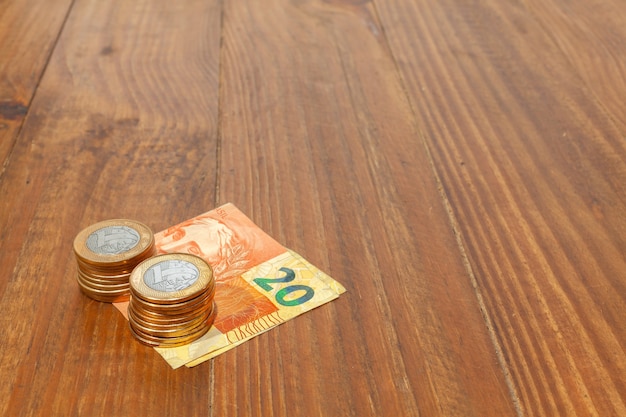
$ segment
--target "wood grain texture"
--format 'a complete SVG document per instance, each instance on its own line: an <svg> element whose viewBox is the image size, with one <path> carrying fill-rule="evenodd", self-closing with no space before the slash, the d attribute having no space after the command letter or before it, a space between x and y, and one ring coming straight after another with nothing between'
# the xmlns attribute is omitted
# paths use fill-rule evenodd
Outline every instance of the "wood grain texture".
<svg viewBox="0 0 626 417"><path fill-rule="evenodd" d="M457 2L407 2L388 0L376 2L415 115L452 209L480 292L484 299L524 414L536 416L574 415L626 416L626 329L623 318L626 289L626 192L626 149L623 100L625 75L623 57L626 32L621 24L624 10L620 2Z"/></svg>
<svg viewBox="0 0 626 417"><path fill-rule="evenodd" d="M71 5L71 0L25 0L23 1L4 1L0 3L0 164L0 177L6 164L6 159L12 148L33 96Z"/></svg>
<svg viewBox="0 0 626 417"><path fill-rule="evenodd" d="M249 342L215 359L214 415L293 416L334 415L371 416L515 416L515 408L465 270L424 147L415 125L375 10L371 2L263 1L263 8L247 2L225 2L224 10L220 100L221 163L219 201L232 201L281 242L299 252L347 286L348 292L336 301Z"/></svg>
<svg viewBox="0 0 626 417"><path fill-rule="evenodd" d="M73 0L0 1L0 222L0 333L0 416L72 416L179 415L188 416L621 416L626 415L626 137L625 10L618 0L468 0L265 0L257 1ZM89 300L78 291L71 245L76 232L97 221L117 217L134 218L158 231L230 200L277 240L300 253L349 289L337 300L282 325L196 368L172 370L156 352L133 341L123 318L112 306Z"/></svg>
<svg viewBox="0 0 626 417"><path fill-rule="evenodd" d="M0 284L1 305L0 382L0 415L110 416L127 415L208 415L209 369L173 371L154 351L132 340L125 321L111 305L91 301L80 293L75 281L76 268L72 250L73 237L84 227L104 219L121 217L141 220L156 231L196 214L214 205L220 15L218 2L196 1L166 2L138 1L133 2L76 0L12 153L0 185L0 216L2 223L0 250L0 267L6 274Z"/></svg>
<svg viewBox="0 0 626 417"><path fill-rule="evenodd" d="M621 50L626 31L623 23L626 19L626 10L619 1L594 1L586 2L578 1L570 3L555 1L540 2L536 1L526 1L525 6L527 11L537 22L558 50L571 77L578 78L583 86L585 94L597 99L598 103L609 113L612 120L618 123L623 132L626 116L623 93L626 89L626 57Z"/></svg>

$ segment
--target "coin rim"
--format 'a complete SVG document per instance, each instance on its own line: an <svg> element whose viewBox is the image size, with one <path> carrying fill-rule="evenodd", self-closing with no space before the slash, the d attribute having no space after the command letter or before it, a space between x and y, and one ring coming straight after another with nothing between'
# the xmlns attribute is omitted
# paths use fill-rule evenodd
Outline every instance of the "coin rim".
<svg viewBox="0 0 626 417"><path fill-rule="evenodd" d="M99 222L86 227L78 233L74 240L73 246L76 256L86 263L90 264L114 266L127 263L134 258L139 257L152 247L155 241L153 232L148 226L138 221L127 219L112 219ZM138 243L134 247L127 251L120 254L112 255L107 255L97 254L87 247L86 243L89 236L96 231L109 226L127 226L132 228L139 233L140 238Z"/></svg>
<svg viewBox="0 0 626 417"><path fill-rule="evenodd" d="M147 301L154 303L166 304L185 301L198 296L205 291L209 285L214 285L213 271L210 265L203 259L195 255L183 253L168 253L154 256L142 262L133 270L129 279L131 289L141 298ZM144 273L151 267L166 260L183 260L191 263L197 267L199 272L199 276L195 282L185 289L173 292L165 292L152 289L143 280Z"/></svg>
<svg viewBox="0 0 626 417"><path fill-rule="evenodd" d="M168 326L158 326L146 325L129 311L129 321L132 321L134 326L136 326L135 330L138 330L144 334L156 337L180 337L195 333L201 327L206 325L206 324L214 313L213 309L205 311L203 315L197 317L185 323L179 323Z"/></svg>
<svg viewBox="0 0 626 417"><path fill-rule="evenodd" d="M122 302L128 301L130 298L130 294L117 294L119 295L111 294L107 295L107 294L92 293L86 288L79 284L80 291L86 296L94 300L101 302L111 303Z"/></svg>
<svg viewBox="0 0 626 417"><path fill-rule="evenodd" d="M77 280L86 286L99 290L110 291L125 289L129 290L130 286L129 286L128 282L94 282L90 278L86 277L79 272L77 275Z"/></svg>
<svg viewBox="0 0 626 417"><path fill-rule="evenodd" d="M188 338L179 337L167 338L154 338L156 341L151 340L149 336L145 335L141 335L136 332L129 321L129 326L131 333L136 340L145 345L153 347L170 348L188 345L192 343L208 333L211 328L214 321L214 316L211 321L196 334L192 335Z"/></svg>
<svg viewBox="0 0 626 417"><path fill-rule="evenodd" d="M145 327L155 326L153 328L164 328L182 326L193 321L197 321L207 313L211 314L213 308L207 308L191 316L163 320L159 318L155 319L152 317L147 317L129 305L128 311L130 316L132 315L134 320Z"/></svg>
<svg viewBox="0 0 626 417"><path fill-rule="evenodd" d="M131 294L136 303L144 309L151 312L167 314L179 314L187 310L190 310L200 306L204 303L213 299L215 292L215 285L213 284L203 292L192 298L181 301L177 301L169 303L155 303L145 299L135 292L131 285Z"/></svg>
<svg viewBox="0 0 626 417"><path fill-rule="evenodd" d="M176 314L171 314L155 311L146 310L139 305L129 302L129 308L132 309L135 314L145 321L157 324L164 324L168 323L181 322L198 317L210 309L215 308L215 304L213 299L207 299L206 301L192 309L180 313L176 312ZM131 301L133 299L131 293Z"/></svg>

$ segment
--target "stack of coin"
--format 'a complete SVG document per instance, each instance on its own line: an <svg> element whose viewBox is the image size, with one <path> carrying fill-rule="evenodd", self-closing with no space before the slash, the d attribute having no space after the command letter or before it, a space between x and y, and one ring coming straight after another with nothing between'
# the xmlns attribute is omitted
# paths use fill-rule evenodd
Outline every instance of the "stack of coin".
<svg viewBox="0 0 626 417"><path fill-rule="evenodd" d="M130 279L131 298L128 308L129 323L132 334L142 343L150 346L173 347L190 343L207 333L213 323L216 313L214 302L215 285L212 269L204 260L195 255L174 253L155 256L139 264L132 273Z"/></svg>
<svg viewBox="0 0 626 417"><path fill-rule="evenodd" d="M77 280L80 288L86 295L96 300L106 302L115 302L128 300L130 296L129 278L132 271L139 263L155 255L156 251L154 236L151 230L146 225L132 220L120 219L114 219L97 223L86 228L77 235L74 241L74 249L78 266Z"/></svg>

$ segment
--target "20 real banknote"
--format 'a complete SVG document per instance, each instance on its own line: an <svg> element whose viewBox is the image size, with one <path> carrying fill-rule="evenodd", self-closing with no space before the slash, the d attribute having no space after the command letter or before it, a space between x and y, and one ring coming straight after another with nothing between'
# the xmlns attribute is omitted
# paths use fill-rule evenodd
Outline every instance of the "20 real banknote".
<svg viewBox="0 0 626 417"><path fill-rule="evenodd" d="M224 205L155 234L155 240L158 253L190 253L205 259L214 270L216 289L214 298L218 314L210 331L199 339L187 345L173 348L154 348L174 369L184 365L192 367L223 353L260 334L303 313L335 299L346 290L343 286L296 253L284 247L268 235L231 203ZM127 319L128 302L113 303Z"/></svg>

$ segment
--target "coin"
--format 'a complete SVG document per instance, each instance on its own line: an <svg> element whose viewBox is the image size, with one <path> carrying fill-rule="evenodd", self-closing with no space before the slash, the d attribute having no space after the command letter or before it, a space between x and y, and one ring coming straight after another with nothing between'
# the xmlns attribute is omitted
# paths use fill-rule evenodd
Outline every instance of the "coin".
<svg viewBox="0 0 626 417"><path fill-rule="evenodd" d="M179 345L180 343L185 344L192 342L207 332L210 328L214 320L214 316L209 316L201 325L184 333L177 335L166 336L164 335L150 334L144 331L133 322L129 321L130 326L134 333L139 335L146 339L151 340L160 344L167 345L175 344Z"/></svg>
<svg viewBox="0 0 626 417"><path fill-rule="evenodd" d="M139 307L151 312L170 315L181 314L200 308L205 304L213 299L215 289L213 285L206 293L185 301L170 304L156 303L149 302L138 296L131 287L131 294L133 295L135 304Z"/></svg>
<svg viewBox="0 0 626 417"><path fill-rule="evenodd" d="M86 277L79 272L77 275L77 280L82 284L86 286L97 290L110 291L120 290L125 289L130 295L130 288L128 282L124 283L109 283L93 282L90 278Z"/></svg>
<svg viewBox="0 0 626 417"><path fill-rule="evenodd" d="M182 314L175 314L156 312L147 310L135 302L129 303L129 309L132 310L134 315L138 317L147 324L162 325L172 323L182 323L196 318L212 308L213 304L213 300L211 299L194 309Z"/></svg>
<svg viewBox="0 0 626 417"><path fill-rule="evenodd" d="M89 287L84 286L80 281L78 281L79 287L82 292L89 297L98 301L105 302L117 302L126 301L130 299L130 295L128 290L120 292L115 292L103 291L95 290Z"/></svg>
<svg viewBox="0 0 626 417"><path fill-rule="evenodd" d="M124 285L129 288L128 280L119 279L113 280L102 280L85 274L79 270L77 274L83 282L90 284L101 285L105 286L112 287L120 285Z"/></svg>
<svg viewBox="0 0 626 417"><path fill-rule="evenodd" d="M178 322L168 322L160 324L149 323L140 318L133 312L129 312L129 317L132 316L133 323L139 327L147 330L160 331L166 330L185 329L189 329L194 327L204 322L209 318L212 313L211 308L196 318L189 320Z"/></svg>
<svg viewBox="0 0 626 417"><path fill-rule="evenodd" d="M206 290L209 285L213 285L213 275L212 268L201 258L194 255L177 253L171 254L158 255L140 263L132 272L129 281L133 292L144 300L155 303L169 304L188 300L197 296Z"/></svg>
<svg viewBox="0 0 626 417"><path fill-rule="evenodd" d="M78 267L77 280L83 293L99 301L108 302L126 300L130 299L130 291L129 278L132 271L139 263L155 255L156 251L154 236L151 230L145 225L137 221L124 219L114 219L100 222L87 227L77 234L74 240L73 247Z"/></svg>
<svg viewBox="0 0 626 417"><path fill-rule="evenodd" d="M91 225L79 232L74 241L74 250L78 258L87 263L117 265L122 264L126 261L142 255L154 244L154 237L152 231L145 225L136 221L124 219L114 219L104 221Z"/></svg>
<svg viewBox="0 0 626 417"><path fill-rule="evenodd" d="M201 331L196 334L189 336L185 337L165 338L156 338L141 334L133 329L132 325L129 325L130 330L132 335L141 343L148 346L155 347L169 347L167 348L182 346L186 345L198 339L208 332L211 326L207 326L201 329Z"/></svg>
<svg viewBox="0 0 626 417"><path fill-rule="evenodd" d="M171 323L182 323L186 321L191 320L203 314L207 311L211 309L212 300L204 305L194 310L181 314L171 315L152 312L139 307L134 302L132 308L135 314L148 323L154 323L155 325Z"/></svg>
<svg viewBox="0 0 626 417"><path fill-rule="evenodd" d="M130 296L130 292L128 287L107 288L103 289L99 289L92 286L88 284L85 284L77 275L77 283L84 288L93 293L97 293L105 295L106 294L114 295L125 294Z"/></svg>
<svg viewBox="0 0 626 417"><path fill-rule="evenodd" d="M122 267L117 267L108 265L104 265L100 266L89 264L83 262L77 258L77 262L79 269L91 275L99 277L111 277L120 276L124 275L128 277L136 265L140 263L144 259L137 260L133 263L126 264Z"/></svg>
<svg viewBox="0 0 626 417"><path fill-rule="evenodd" d="M211 308L200 316L190 321L183 323L156 326L152 324L143 322L137 319L133 312L129 312L129 318L132 317L132 324L135 330L139 331L144 334L156 337L171 337L186 336L195 333L200 330L200 327L206 326L207 322L213 314L213 312Z"/></svg>
<svg viewBox="0 0 626 417"><path fill-rule="evenodd" d="M216 316L214 297L216 287L211 267L201 258L188 254L165 254L150 258L140 263L130 275L129 282L131 297L128 308L129 326L134 337L140 342L151 346L172 347L190 343L208 332Z"/></svg>
<svg viewBox="0 0 626 417"><path fill-rule="evenodd" d="M198 339L208 332L215 317L210 317L205 325L200 327L198 331L184 336L170 337L162 337L149 335L142 332L136 328L134 328L132 322L129 321L130 330L134 337L142 343L150 346L159 347L173 347L186 345Z"/></svg>

